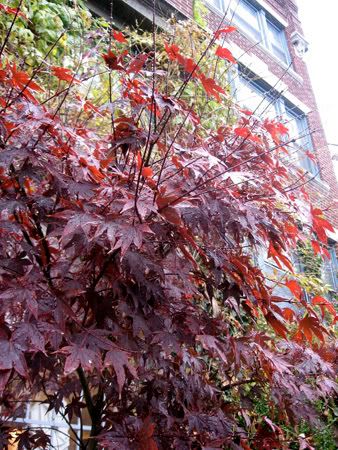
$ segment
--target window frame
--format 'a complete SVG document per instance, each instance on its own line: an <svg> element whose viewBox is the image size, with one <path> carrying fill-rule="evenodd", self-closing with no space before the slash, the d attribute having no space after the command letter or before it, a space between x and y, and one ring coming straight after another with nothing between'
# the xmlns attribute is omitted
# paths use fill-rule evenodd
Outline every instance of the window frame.
<svg viewBox="0 0 338 450"><path fill-rule="evenodd" d="M231 84L234 91L234 95L237 100L242 84L242 79L247 84L251 85L252 89L258 93L263 94L265 98L274 106L276 113L274 119L283 120L287 115L292 116L299 122L298 133L299 138L304 132L304 137L300 139L300 143L289 144L290 148L294 147L297 161L294 162L294 165L303 169L311 176L316 176L316 179L320 179L320 171L317 163L313 161L306 155L306 151L312 152L314 149L311 135L308 132L309 128L308 119L305 113L299 108L294 105L280 94L263 79L259 78L250 70L243 65L239 64L237 68L237 75ZM242 106L245 107L244 103Z"/></svg>
<svg viewBox="0 0 338 450"><path fill-rule="evenodd" d="M323 266L323 276L328 283L331 287L333 292L338 292L338 258L336 248L337 243L332 240L329 240L327 248L330 255L331 260L325 259Z"/></svg>
<svg viewBox="0 0 338 450"><path fill-rule="evenodd" d="M285 26L278 21L272 14L265 10L263 6L253 0L239 0L234 3L230 2L229 6L225 9L225 0L207 0L212 6L223 13L227 10L232 22L238 25L240 30L244 33L251 39L255 41L256 39L250 31L250 28L255 29L247 22L247 28L245 27L246 21L239 16L236 21L236 11L239 5L255 11L257 17L258 29L255 30L260 37L259 42L262 46L265 49L279 61L284 64L290 65L292 61L286 37ZM284 55L283 59L274 51L273 46L269 39L269 32L268 23L270 23L275 29L281 33L281 49Z"/></svg>

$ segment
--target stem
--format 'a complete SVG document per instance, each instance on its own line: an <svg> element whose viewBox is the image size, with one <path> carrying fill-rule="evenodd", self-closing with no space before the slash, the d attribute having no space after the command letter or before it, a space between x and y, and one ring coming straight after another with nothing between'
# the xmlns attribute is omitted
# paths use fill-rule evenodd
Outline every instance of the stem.
<svg viewBox="0 0 338 450"><path fill-rule="evenodd" d="M92 423L91 427L90 438L86 447L87 450L97 450L97 437L101 430L102 404L102 394L98 399L98 401L94 404L93 400L84 371L80 366L77 371L82 388L87 407Z"/></svg>

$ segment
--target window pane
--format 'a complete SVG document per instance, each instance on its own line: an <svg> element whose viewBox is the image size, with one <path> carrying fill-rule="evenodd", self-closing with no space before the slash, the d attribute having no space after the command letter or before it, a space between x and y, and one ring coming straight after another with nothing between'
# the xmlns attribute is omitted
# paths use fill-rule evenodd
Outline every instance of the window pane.
<svg viewBox="0 0 338 450"><path fill-rule="evenodd" d="M313 149L309 133L307 120L305 116L297 113L291 108L286 108L284 116L284 123L289 131L288 135L284 138L287 140L295 139L296 140L294 144L289 144L289 150L291 154L293 148L295 153L290 156L291 160L296 162L305 170L314 175L318 174L318 167L315 161L314 161L307 155L307 151L311 153Z"/></svg>
<svg viewBox="0 0 338 450"><path fill-rule="evenodd" d="M250 110L260 117L274 119L277 115L277 107L276 102L266 89L265 90L256 83L242 76L240 76L236 95L237 101L239 105Z"/></svg>
<svg viewBox="0 0 338 450"><path fill-rule="evenodd" d="M280 59L286 63L288 62L288 57L287 46L284 31L279 28L274 24L268 20L266 22L267 26L268 40L271 47L272 52Z"/></svg>
<svg viewBox="0 0 338 450"><path fill-rule="evenodd" d="M330 254L331 259L329 260L325 259L322 272L323 281L327 284L330 285L333 290L336 291L338 290L338 261L335 248L334 245L329 245L328 250Z"/></svg>
<svg viewBox="0 0 338 450"><path fill-rule="evenodd" d="M240 0L237 6L238 7L234 7L234 22L238 24L239 27L257 42L261 41L261 35L259 23L259 19L258 10L253 7L243 0Z"/></svg>
<svg viewBox="0 0 338 450"><path fill-rule="evenodd" d="M219 10L222 11L224 11L224 0L209 0L207 1Z"/></svg>

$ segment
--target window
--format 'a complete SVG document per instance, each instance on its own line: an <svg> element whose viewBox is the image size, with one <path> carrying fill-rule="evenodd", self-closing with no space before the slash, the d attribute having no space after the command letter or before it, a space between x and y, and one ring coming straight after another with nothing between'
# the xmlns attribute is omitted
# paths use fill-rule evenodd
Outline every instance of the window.
<svg viewBox="0 0 338 450"><path fill-rule="evenodd" d="M278 95L276 96L274 91L265 83L261 80L255 80L251 74L248 76L244 75L244 68L240 68L239 76L235 87L236 89L235 95L238 103L242 106L252 111L256 116L274 118L280 115L278 100Z"/></svg>
<svg viewBox="0 0 338 450"><path fill-rule="evenodd" d="M271 47L269 48L275 56L287 64L289 63L289 55L284 30L277 25L271 21L267 19L266 22L267 33L267 37L268 45Z"/></svg>
<svg viewBox="0 0 338 450"><path fill-rule="evenodd" d="M259 11L255 8L245 1L239 1L238 5L234 9L232 12L234 15L234 22L241 28L251 37L256 41L261 41L262 37L260 30L260 22Z"/></svg>
<svg viewBox="0 0 338 450"><path fill-rule="evenodd" d="M290 56L285 35L284 28L278 21L253 0L231 0L228 11L229 13L229 18L232 18L233 22L253 40L260 43L280 60L286 64L290 64ZM221 0L209 0L216 8L224 12L229 1Z"/></svg>
<svg viewBox="0 0 338 450"><path fill-rule="evenodd" d="M288 102L284 100L284 112L282 115L285 124L289 131L288 135L286 137L287 140L296 139L295 143L289 145L291 152L295 155L291 159L295 161L298 165L311 174L319 176L319 171L316 162L309 156L313 149L306 116L298 109ZM295 152L292 152L293 148Z"/></svg>
<svg viewBox="0 0 338 450"><path fill-rule="evenodd" d="M336 292L338 292L338 260L334 243L330 243L328 249L331 259L329 260L325 260L322 273L324 282L331 286L332 290Z"/></svg>
<svg viewBox="0 0 338 450"><path fill-rule="evenodd" d="M313 148L307 120L305 114L277 92L263 80L254 76L252 72L240 65L238 76L235 80L234 84L235 94L238 104L252 111L258 116L265 118L276 119L282 121L289 130L288 134L283 137L288 142L294 138L296 142L287 144L290 154L288 158L290 162L292 162L301 167L312 175L319 176L317 163L312 159L311 154Z"/></svg>
<svg viewBox="0 0 338 450"><path fill-rule="evenodd" d="M48 411L47 405L39 402L32 403L27 403L24 407L23 417L14 419L13 423L17 425L17 435L21 434L21 425L28 426L39 429L40 428L44 430L51 440L51 448L61 450L80 450L80 447L74 433L77 435L82 431L84 440L85 439L89 438L91 426L84 413L83 419L84 423L83 425L77 417L72 421L71 428L61 415L57 415L54 411ZM10 445L9 450L18 450L17 442Z"/></svg>

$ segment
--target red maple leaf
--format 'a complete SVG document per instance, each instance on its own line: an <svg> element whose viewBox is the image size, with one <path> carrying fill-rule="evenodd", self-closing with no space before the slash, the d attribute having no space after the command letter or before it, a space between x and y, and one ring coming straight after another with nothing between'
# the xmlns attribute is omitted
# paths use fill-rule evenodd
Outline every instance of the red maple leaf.
<svg viewBox="0 0 338 450"><path fill-rule="evenodd" d="M208 78L203 74L201 74L199 78L207 94L207 95L215 97L215 98L219 103L221 100L220 94L225 94L225 92L223 88L217 84L213 78Z"/></svg>
<svg viewBox="0 0 338 450"><path fill-rule="evenodd" d="M237 28L233 26L228 26L226 27L216 31L214 35L216 40L217 39L218 39L221 34L227 34L233 32L237 30Z"/></svg>
<svg viewBox="0 0 338 450"><path fill-rule="evenodd" d="M122 34L124 33L114 30L113 29L112 35L115 40L121 43L126 43L128 42L124 35Z"/></svg>
<svg viewBox="0 0 338 450"><path fill-rule="evenodd" d="M107 66L112 70L124 70L124 67L121 65L122 61L122 56L118 56L115 54L110 50L109 50L107 54L102 54L103 59L104 59Z"/></svg>
<svg viewBox="0 0 338 450"><path fill-rule="evenodd" d="M235 64L236 64L236 61L230 50L226 48L219 46L217 49L215 54L219 57L223 59L225 59Z"/></svg>
<svg viewBox="0 0 338 450"><path fill-rule="evenodd" d="M52 72L54 76L56 76L59 80L64 81L66 81L70 83L80 83L80 80L76 79L71 69L69 69L61 67L53 66L52 68Z"/></svg>

